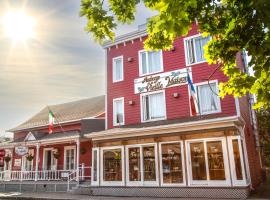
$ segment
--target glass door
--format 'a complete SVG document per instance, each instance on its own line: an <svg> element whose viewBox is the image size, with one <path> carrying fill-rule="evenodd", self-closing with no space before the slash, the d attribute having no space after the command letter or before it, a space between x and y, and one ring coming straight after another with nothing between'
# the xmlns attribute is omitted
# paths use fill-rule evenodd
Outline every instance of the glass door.
<svg viewBox="0 0 270 200"><path fill-rule="evenodd" d="M46 148L48 149L44 149L44 153L43 156L44 154L43 163L43 169L46 170L57 170L57 159L54 158L53 153L53 148Z"/></svg>

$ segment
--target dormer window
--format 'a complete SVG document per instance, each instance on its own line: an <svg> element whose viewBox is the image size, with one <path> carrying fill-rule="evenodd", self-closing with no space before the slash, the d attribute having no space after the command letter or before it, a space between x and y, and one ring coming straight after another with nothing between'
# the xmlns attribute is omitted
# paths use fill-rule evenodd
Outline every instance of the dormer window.
<svg viewBox="0 0 270 200"><path fill-rule="evenodd" d="M149 51L141 50L143 51L139 51L139 60L140 76L151 74L163 71L163 70L162 51Z"/></svg>

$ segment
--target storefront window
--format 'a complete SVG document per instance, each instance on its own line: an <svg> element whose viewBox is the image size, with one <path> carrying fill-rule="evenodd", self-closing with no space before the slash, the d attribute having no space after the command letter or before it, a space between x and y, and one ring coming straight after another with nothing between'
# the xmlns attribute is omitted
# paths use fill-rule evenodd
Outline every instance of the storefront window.
<svg viewBox="0 0 270 200"><path fill-rule="evenodd" d="M141 175L140 158L140 148L138 147L133 147L135 148L130 148L128 149L129 163L129 181L140 181L141 179Z"/></svg>
<svg viewBox="0 0 270 200"><path fill-rule="evenodd" d="M223 180L227 179L225 177L224 160L223 156L222 145L221 141L210 141L212 142L207 142L207 146L208 164L210 180Z"/></svg>
<svg viewBox="0 0 270 200"><path fill-rule="evenodd" d="M183 183L183 175L182 162L182 158L181 147L179 142L175 142L177 143L173 143L161 144L162 168L163 182L164 184L168 184Z"/></svg>
<svg viewBox="0 0 270 200"><path fill-rule="evenodd" d="M121 149L112 149L108 150L104 150L103 153L103 180L106 181L122 181L122 160Z"/></svg>
<svg viewBox="0 0 270 200"><path fill-rule="evenodd" d="M97 150L93 150L93 181L97 181L97 158L98 154L97 156Z"/></svg>
<svg viewBox="0 0 270 200"><path fill-rule="evenodd" d="M242 169L241 164L241 160L240 156L239 147L238 139L233 139L232 141L233 147L234 161L235 165L236 179L239 180L243 180Z"/></svg>
<svg viewBox="0 0 270 200"><path fill-rule="evenodd" d="M203 142L200 142L196 143L191 143L190 146L191 160L192 172L192 176L193 180L207 180L206 167L205 159L204 144Z"/></svg>
<svg viewBox="0 0 270 200"><path fill-rule="evenodd" d="M152 147L143 147L143 165L144 181L156 181L156 173L155 154L155 150L154 146L150 146Z"/></svg>

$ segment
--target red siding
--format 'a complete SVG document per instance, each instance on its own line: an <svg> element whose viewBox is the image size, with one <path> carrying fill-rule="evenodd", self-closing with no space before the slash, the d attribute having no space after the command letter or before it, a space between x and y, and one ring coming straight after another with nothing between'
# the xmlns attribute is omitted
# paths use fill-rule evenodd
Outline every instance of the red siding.
<svg viewBox="0 0 270 200"><path fill-rule="evenodd" d="M141 123L140 108L140 94L134 94L134 79L139 78L139 62L138 51L143 49L143 42L136 38L133 43L131 41L117 46L114 46L107 50L107 64L108 62L107 71L107 110L108 118L107 122L108 128L113 128L113 98L124 97L125 99L125 103L124 107L125 113L125 125ZM190 117L190 113L188 93L188 88L187 84L182 86L174 87L165 89L166 97L166 101L167 119L185 118ZM184 38L182 37L175 41L174 45L175 47L175 51L163 51L163 62L164 72L171 71L182 68L186 68L184 48ZM206 62L201 64L197 64L192 66L193 83L205 82L209 76L215 69L218 65L208 65ZM124 81L112 83L112 58L123 55L124 61ZM235 101L232 96L228 96L221 101L222 112L219 114L222 116L231 116L236 114L235 105ZM221 71L217 71L211 78L213 80L218 80L218 82L226 81L227 79ZM198 33L195 24L188 36L194 35ZM172 97L173 92L178 92L180 95L179 99ZM133 105L129 105L127 101L132 100L136 103ZM133 58L133 62L128 62L129 57Z"/></svg>

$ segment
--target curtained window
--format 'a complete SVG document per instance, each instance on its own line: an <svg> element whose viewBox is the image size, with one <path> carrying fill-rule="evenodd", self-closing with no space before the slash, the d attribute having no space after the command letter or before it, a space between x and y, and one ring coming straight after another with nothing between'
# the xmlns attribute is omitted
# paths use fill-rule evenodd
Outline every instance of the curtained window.
<svg viewBox="0 0 270 200"><path fill-rule="evenodd" d="M220 107L220 100L218 96L217 97L218 92L217 85L216 83L209 83L211 84L198 85L197 88L199 100L199 104L200 114L208 114L218 112L220 112L221 108Z"/></svg>
<svg viewBox="0 0 270 200"><path fill-rule="evenodd" d="M140 74L143 75L154 73L162 71L162 61L161 57L162 51L143 51L141 52L140 53Z"/></svg>
<svg viewBox="0 0 270 200"><path fill-rule="evenodd" d="M142 96L142 113L143 121L155 120L160 119L164 119L165 117L165 99L164 92L160 92L160 93L149 94Z"/></svg>
<svg viewBox="0 0 270 200"><path fill-rule="evenodd" d="M122 98L118 99L114 99L113 104L113 114L114 112L113 120L113 124L116 125L123 125L124 123L124 99Z"/></svg>
<svg viewBox="0 0 270 200"><path fill-rule="evenodd" d="M123 57L121 56L122 57L113 58L113 82L115 82L122 81L123 79Z"/></svg>
<svg viewBox="0 0 270 200"><path fill-rule="evenodd" d="M206 60L204 56L204 47L210 39L210 36L205 38L201 37L203 36L197 36L199 37L194 37L190 39L185 40L186 47L187 63L189 64L193 64L205 61Z"/></svg>

